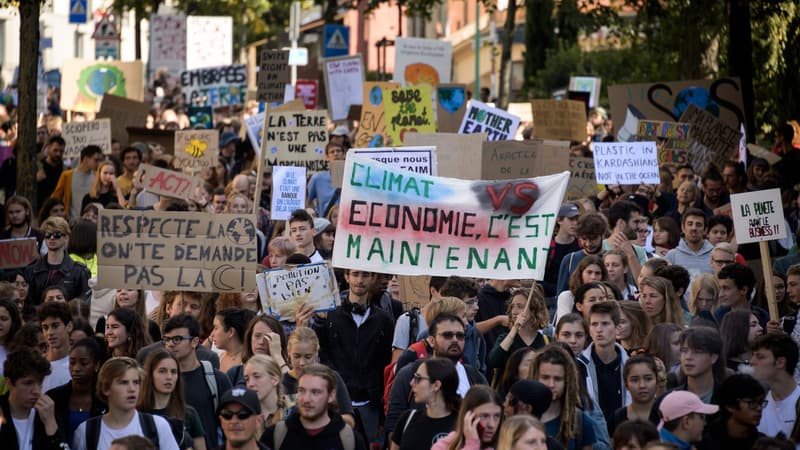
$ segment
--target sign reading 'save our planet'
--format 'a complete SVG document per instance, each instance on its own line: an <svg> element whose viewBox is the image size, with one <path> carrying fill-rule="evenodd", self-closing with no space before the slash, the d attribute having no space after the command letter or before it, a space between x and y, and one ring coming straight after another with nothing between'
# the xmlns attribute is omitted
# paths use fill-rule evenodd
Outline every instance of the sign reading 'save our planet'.
<svg viewBox="0 0 800 450"><path fill-rule="evenodd" d="M426 84L409 88L387 89L383 92L383 98L386 126L386 132L392 144L397 145L402 144L405 133L417 132L422 133L431 133L436 132L436 125L433 113L433 106L430 86Z"/></svg>
<svg viewBox="0 0 800 450"><path fill-rule="evenodd" d="M731 195L731 209L733 216L736 239L739 244L782 239L787 236L787 232L780 189L771 189Z"/></svg>
<svg viewBox="0 0 800 450"><path fill-rule="evenodd" d="M520 122L520 118L510 114L505 111L488 105L475 100L470 100L460 126L459 133L465 134L478 133L488 133L488 140L493 141L513 139Z"/></svg>

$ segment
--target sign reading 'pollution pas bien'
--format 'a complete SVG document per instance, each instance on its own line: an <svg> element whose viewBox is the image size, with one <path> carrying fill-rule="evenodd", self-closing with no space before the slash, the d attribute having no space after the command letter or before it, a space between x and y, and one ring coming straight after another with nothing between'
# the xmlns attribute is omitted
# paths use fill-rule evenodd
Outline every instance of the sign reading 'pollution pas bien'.
<svg viewBox="0 0 800 450"><path fill-rule="evenodd" d="M335 267L410 275L466 276L498 279L539 278L544 275L545 264L557 213L567 188L570 172L541 177L498 181L471 181L421 175L396 169L360 155L349 155L346 159L333 261Z"/></svg>

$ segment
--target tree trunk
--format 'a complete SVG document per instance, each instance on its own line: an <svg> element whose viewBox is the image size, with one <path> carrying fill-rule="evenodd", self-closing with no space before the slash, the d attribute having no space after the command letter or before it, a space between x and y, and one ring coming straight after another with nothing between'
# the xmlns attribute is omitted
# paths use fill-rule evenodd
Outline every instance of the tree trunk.
<svg viewBox="0 0 800 450"><path fill-rule="evenodd" d="M39 30L40 2L36 1L23 1L19 3L20 21L20 57L18 90L19 94L17 152L17 180L16 193L27 198L35 204L37 199L36 166L37 149L36 138L37 108L37 85L39 42L40 37Z"/></svg>
<svg viewBox="0 0 800 450"><path fill-rule="evenodd" d="M509 0L506 12L506 16L503 29L504 31L501 50L501 54L499 74L498 107L505 109L508 105L510 93L510 64L512 53L512 48L516 23L515 19L517 7L516 0Z"/></svg>
<svg viewBox="0 0 800 450"><path fill-rule="evenodd" d="M752 46L752 34L750 18L750 0L731 0L729 7L728 28L729 32L728 41L728 58L730 66L730 76L739 76L741 85L747 136L749 142L755 142L756 136L754 102Z"/></svg>

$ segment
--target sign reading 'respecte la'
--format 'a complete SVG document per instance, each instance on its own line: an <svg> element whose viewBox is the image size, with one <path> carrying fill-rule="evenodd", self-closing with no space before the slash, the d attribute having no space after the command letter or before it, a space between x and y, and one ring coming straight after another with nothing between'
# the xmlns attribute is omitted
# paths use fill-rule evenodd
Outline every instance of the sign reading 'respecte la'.
<svg viewBox="0 0 800 450"><path fill-rule="evenodd" d="M731 211L733 216L736 239L739 244L785 239L787 232L780 189L771 189L731 195Z"/></svg>
<svg viewBox="0 0 800 450"><path fill-rule="evenodd" d="M497 279L540 278L544 275L546 259L557 213L565 193L570 174L566 172L540 177L498 181L472 181L422 175L394 168L363 156L350 154L346 159L333 261L335 267L408 275L454 275Z"/></svg>

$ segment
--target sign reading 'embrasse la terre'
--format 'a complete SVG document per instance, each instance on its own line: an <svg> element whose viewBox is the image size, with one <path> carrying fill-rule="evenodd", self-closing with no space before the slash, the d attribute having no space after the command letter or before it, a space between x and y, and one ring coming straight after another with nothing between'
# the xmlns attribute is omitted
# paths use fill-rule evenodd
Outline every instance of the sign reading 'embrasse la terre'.
<svg viewBox="0 0 800 450"><path fill-rule="evenodd" d="M453 275L498 279L539 278L544 275L545 263L557 213L567 188L569 172L541 177L498 181L472 181L422 175L400 170L359 155L349 155L346 161L333 259L334 266L339 267L405 275Z"/></svg>

